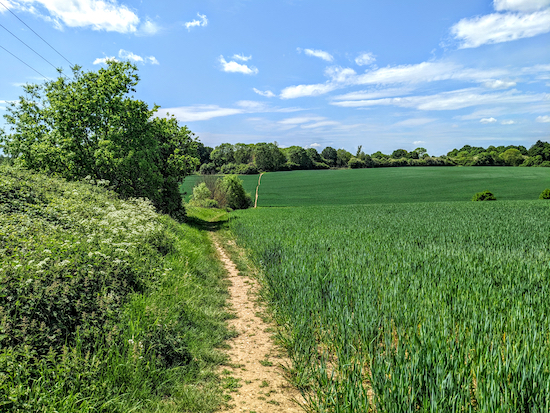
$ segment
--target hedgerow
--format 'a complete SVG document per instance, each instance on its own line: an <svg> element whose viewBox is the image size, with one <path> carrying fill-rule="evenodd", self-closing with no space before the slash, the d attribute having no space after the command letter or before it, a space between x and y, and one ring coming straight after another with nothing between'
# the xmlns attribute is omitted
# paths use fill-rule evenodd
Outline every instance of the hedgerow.
<svg viewBox="0 0 550 413"><path fill-rule="evenodd" d="M157 214L151 202L145 199L121 199L114 193L98 186L80 182L69 182L36 174L23 170L1 167L0 172L0 410L24 412L51 411L126 411L171 397L176 387L198 375L197 365L214 356L212 346L227 337L223 321L223 299L206 305L204 309L190 305L192 292L206 282L216 290L216 268L211 269L211 276L191 277L195 268L177 258L178 269L171 268L174 255L182 255L182 228L168 217ZM207 336L208 345L201 347L194 343L201 334ZM203 408L196 404L192 411L211 411L213 407ZM204 314L212 305L217 308L218 313ZM179 302L164 294L166 287Z"/></svg>

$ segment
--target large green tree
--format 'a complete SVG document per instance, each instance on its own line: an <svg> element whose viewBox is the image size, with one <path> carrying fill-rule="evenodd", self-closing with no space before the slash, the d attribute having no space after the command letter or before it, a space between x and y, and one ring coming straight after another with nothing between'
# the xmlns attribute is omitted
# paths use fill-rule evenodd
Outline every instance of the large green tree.
<svg viewBox="0 0 550 413"><path fill-rule="evenodd" d="M176 216L183 214L178 186L186 175L195 169L198 162L194 134L185 127L180 127L174 117L160 118L155 116L158 106L150 109L146 103L130 95L139 81L136 67L128 62L109 61L106 68L84 73L79 66L72 67L72 79L63 76L40 85L28 84L24 87L25 94L9 107L5 118L9 129L0 131L0 144L4 151L12 157L14 162L27 168L75 180L89 177L95 180L106 180L113 189L124 197L148 197L160 211Z"/></svg>

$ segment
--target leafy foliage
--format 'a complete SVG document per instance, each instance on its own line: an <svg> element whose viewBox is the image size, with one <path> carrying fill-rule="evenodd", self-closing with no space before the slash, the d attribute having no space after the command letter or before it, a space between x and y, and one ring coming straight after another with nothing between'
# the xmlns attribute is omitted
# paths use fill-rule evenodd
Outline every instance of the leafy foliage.
<svg viewBox="0 0 550 413"><path fill-rule="evenodd" d="M149 109L146 103L130 96L138 82L137 68L129 63L110 61L107 68L103 68L96 72L84 72L77 65L73 69L73 78L60 77L56 80L48 81L41 85L24 85L25 94L15 103L11 104L5 117L10 128L9 133L3 133L0 142L6 153L10 154L18 165L38 171L54 174L70 180L78 180L90 175L91 179L108 181L111 188L124 197L148 197L160 211L179 217L183 214L178 186L182 179L198 166L193 135L186 127L179 127L175 118L162 118L153 117L158 107Z"/></svg>
<svg viewBox="0 0 550 413"><path fill-rule="evenodd" d="M487 201L496 200L496 198L493 193L487 190L484 190L486 191L476 193L473 197L472 200L473 201Z"/></svg>
<svg viewBox="0 0 550 413"><path fill-rule="evenodd" d="M190 228L183 229L167 216L158 215L147 199L120 199L117 194L95 185L78 182L67 182L17 169L0 167L0 410L4 412L35 412L39 411L78 412L100 411L125 412L140 409L160 410L167 396L180 411L214 411L220 404L215 382L199 375L201 370L207 371L224 357L213 349L229 336L224 324L224 291L221 285L221 271L214 259L204 259L214 253L206 235Z"/></svg>
<svg viewBox="0 0 550 413"><path fill-rule="evenodd" d="M190 206L209 208L217 208L244 209L249 208L252 204L251 196L244 191L242 179L241 181L237 175L228 175L221 177L211 175L205 176L193 187L193 195L189 202Z"/></svg>
<svg viewBox="0 0 550 413"><path fill-rule="evenodd" d="M548 188L547 188L540 194L539 199L550 199L550 189Z"/></svg>

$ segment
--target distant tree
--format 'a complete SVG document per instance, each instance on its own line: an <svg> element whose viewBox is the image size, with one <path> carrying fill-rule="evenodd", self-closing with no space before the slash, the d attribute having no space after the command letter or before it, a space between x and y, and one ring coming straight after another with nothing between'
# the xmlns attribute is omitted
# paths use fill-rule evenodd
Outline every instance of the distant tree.
<svg viewBox="0 0 550 413"><path fill-rule="evenodd" d="M535 144L530 147L528 151L528 154L530 157L541 156L543 162L544 161L550 161L550 145L549 143L538 140Z"/></svg>
<svg viewBox="0 0 550 413"><path fill-rule="evenodd" d="M510 148L505 151L501 156L504 161L507 165L513 166L517 166L523 163L524 159L523 160L523 156L519 150L514 148Z"/></svg>
<svg viewBox="0 0 550 413"><path fill-rule="evenodd" d="M235 161L234 154L234 149L232 144L228 143L222 143L213 150L210 155L210 159L214 162L217 167L220 167L225 164L232 163Z"/></svg>
<svg viewBox="0 0 550 413"><path fill-rule="evenodd" d="M279 170L286 160L286 158L278 146L273 143L257 143L254 149L254 158L256 166L260 171L274 171Z"/></svg>
<svg viewBox="0 0 550 413"><path fill-rule="evenodd" d="M344 149L338 149L337 151L337 155L336 166L340 167L344 167L348 165L349 160L351 159L353 155L351 153Z"/></svg>
<svg viewBox="0 0 550 413"><path fill-rule="evenodd" d="M356 157L351 157L348 163L349 168L353 169L364 168L365 166L365 162L360 159Z"/></svg>
<svg viewBox="0 0 550 413"><path fill-rule="evenodd" d="M330 147L326 147L321 153L321 156L325 161L328 165L333 166L336 164L337 158L337 152L334 148Z"/></svg>
<svg viewBox="0 0 550 413"><path fill-rule="evenodd" d="M382 153L381 151L378 151L374 153L370 156L374 159L386 159L390 158L390 156Z"/></svg>
<svg viewBox="0 0 550 413"><path fill-rule="evenodd" d="M408 151L404 149L398 149L392 152L391 158L395 159L408 158Z"/></svg>
<svg viewBox="0 0 550 413"><path fill-rule="evenodd" d="M234 145L234 157L235 163L240 164L247 164L252 162L253 156L253 145L251 144L238 143Z"/></svg>
<svg viewBox="0 0 550 413"><path fill-rule="evenodd" d="M201 165L210 162L210 155L213 150L213 148L206 146L202 143L201 142L197 142L197 149L196 149L199 160Z"/></svg>
<svg viewBox="0 0 550 413"><path fill-rule="evenodd" d="M288 148L287 147L286 152L288 161L296 165L298 169L311 169L313 165L312 161L308 155L305 149L299 146L292 146Z"/></svg>
<svg viewBox="0 0 550 413"><path fill-rule="evenodd" d="M108 180L112 189L124 197L148 197L159 210L177 217L183 214L178 186L185 176L196 168L198 164L194 134L185 127L180 127L175 117L163 118L156 117L157 105L150 109L146 103L130 96L139 80L136 66L126 62L109 61L106 68L102 68L95 72L83 72L79 66L72 67L72 78L61 76L55 80L46 81L43 85L28 84L24 86L25 95L9 106L5 117L9 130L0 134L0 145L18 164L30 169L53 174L72 180L82 179L88 176L95 180Z"/></svg>
<svg viewBox="0 0 550 413"><path fill-rule="evenodd" d="M312 163L315 162L323 162L321 156L315 148L308 148L306 151L309 158L311 159Z"/></svg>
<svg viewBox="0 0 550 413"><path fill-rule="evenodd" d="M424 155L428 155L429 156L426 149L422 147L415 148L413 152L418 154L418 158L422 158L426 156Z"/></svg>

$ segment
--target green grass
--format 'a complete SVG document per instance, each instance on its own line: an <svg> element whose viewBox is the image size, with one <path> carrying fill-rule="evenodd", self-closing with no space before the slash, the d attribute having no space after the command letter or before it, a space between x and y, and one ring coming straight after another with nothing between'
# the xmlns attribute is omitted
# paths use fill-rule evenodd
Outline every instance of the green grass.
<svg viewBox="0 0 550 413"><path fill-rule="evenodd" d="M239 244L247 249L255 263L262 271L268 299L281 330L280 337L292 358L294 382L304 394L313 412L368 412L375 406L377 412L550 412L550 265L550 204L545 200L530 201L462 202L266 208L234 212L229 224Z"/></svg>
<svg viewBox="0 0 550 413"><path fill-rule="evenodd" d="M279 172L264 174L261 181L258 204L263 207L281 206L334 205L425 202L458 201L470 200L475 193L488 190L494 193L498 200L524 200L537 199L542 191L550 186L550 168L488 167L403 167L393 168L355 169ZM246 191L254 195L259 175L240 176ZM183 190L191 194L193 185L199 177L193 176L185 179Z"/></svg>
<svg viewBox="0 0 550 413"><path fill-rule="evenodd" d="M232 335L224 322L231 317L225 304L228 296L224 270L218 260L206 229L210 224L204 220L223 219L224 211L208 211L194 218L191 224L179 224L167 217L156 214L151 204L144 200L121 200L114 193L83 183L71 183L22 170L1 167L0 172L0 411L5 412L214 412L224 403L222 383L215 371L227 358L220 350Z"/></svg>

